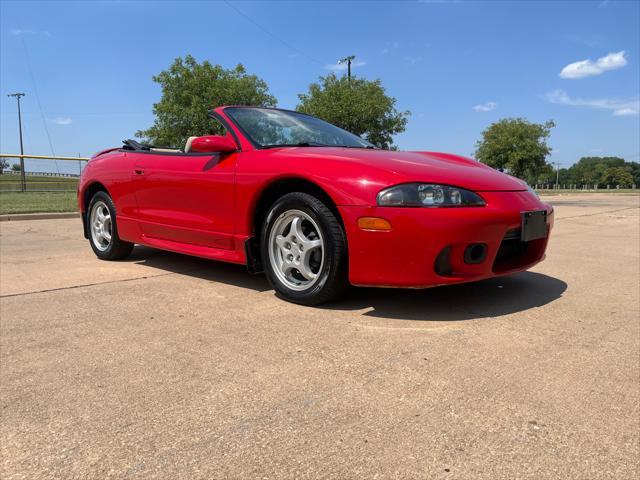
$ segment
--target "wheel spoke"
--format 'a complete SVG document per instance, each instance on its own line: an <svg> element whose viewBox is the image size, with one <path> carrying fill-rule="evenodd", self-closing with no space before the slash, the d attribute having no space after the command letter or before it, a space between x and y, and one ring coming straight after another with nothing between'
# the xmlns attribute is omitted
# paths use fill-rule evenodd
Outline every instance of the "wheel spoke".
<svg viewBox="0 0 640 480"><path fill-rule="evenodd" d="M304 233L302 229L302 219L298 216L296 216L291 223L291 234L295 235L299 241L304 243L308 242L308 239Z"/></svg>
<svg viewBox="0 0 640 480"><path fill-rule="evenodd" d="M279 248L284 252L286 250L285 245L288 243L286 238L283 236L281 235L277 235L275 241Z"/></svg>
<svg viewBox="0 0 640 480"><path fill-rule="evenodd" d="M307 240L303 242L302 242L305 248L305 251L308 252L308 251L322 246L322 241L318 239L316 240Z"/></svg>
<svg viewBox="0 0 640 480"><path fill-rule="evenodd" d="M317 276L317 274L313 273L308 263L309 258L308 254L304 256L306 257L301 259L300 265L297 266L298 270L302 276L303 276L308 280L314 280Z"/></svg>
<svg viewBox="0 0 640 480"><path fill-rule="evenodd" d="M287 258L287 254L283 254L282 263L280 267L281 272L286 276L290 276L291 272L296 266L293 261L291 261Z"/></svg>

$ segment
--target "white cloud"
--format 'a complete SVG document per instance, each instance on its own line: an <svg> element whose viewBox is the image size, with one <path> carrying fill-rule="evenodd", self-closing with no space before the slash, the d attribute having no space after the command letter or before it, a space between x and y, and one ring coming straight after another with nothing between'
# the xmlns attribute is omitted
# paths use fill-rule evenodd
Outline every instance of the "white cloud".
<svg viewBox="0 0 640 480"><path fill-rule="evenodd" d="M385 47L381 52L384 56L385 55L389 53L393 50L397 49L400 47L400 43L397 41L393 41L395 42L387 43Z"/></svg>
<svg viewBox="0 0 640 480"><path fill-rule="evenodd" d="M422 60L422 57L418 56L405 55L403 58L403 60L413 65L414 65Z"/></svg>
<svg viewBox="0 0 640 480"><path fill-rule="evenodd" d="M336 71L346 71L348 67L346 62L342 63L329 64L325 65L325 68L329 70ZM352 68L357 67L361 67L366 65L366 62L358 60L354 60L356 61L352 61L351 66Z"/></svg>
<svg viewBox="0 0 640 480"><path fill-rule="evenodd" d="M571 42L593 48L601 46L606 42L601 36L597 35L589 35L585 36L573 34L569 34L565 37Z"/></svg>
<svg viewBox="0 0 640 480"><path fill-rule="evenodd" d="M72 123L72 119L69 117L57 117L49 120L51 121L51 122L57 125L69 125Z"/></svg>
<svg viewBox="0 0 640 480"><path fill-rule="evenodd" d="M495 102L490 101L483 104L479 104L472 107L473 110L477 112L486 112L494 110L497 106L497 102Z"/></svg>
<svg viewBox="0 0 640 480"><path fill-rule="evenodd" d="M614 111L613 115L618 116L634 116L639 114L638 108L633 108L623 107L625 108L621 108Z"/></svg>
<svg viewBox="0 0 640 480"><path fill-rule="evenodd" d="M617 69L626 66L628 62L625 56L625 51L621 51L614 53L610 53L604 57L598 58L595 62L590 59L575 62L565 66L559 74L561 78L570 79L579 79L604 73L605 71Z"/></svg>
<svg viewBox="0 0 640 480"><path fill-rule="evenodd" d="M25 35L43 35L49 37L51 37L51 33L48 31L40 31L29 29L12 29L11 31L12 35L16 36Z"/></svg>
<svg viewBox="0 0 640 480"><path fill-rule="evenodd" d="M551 103L571 106L595 108L597 109L612 110L614 116L635 116L640 114L640 98L637 97L625 100L610 98L589 99L571 98L564 90L555 90L544 95L544 98Z"/></svg>

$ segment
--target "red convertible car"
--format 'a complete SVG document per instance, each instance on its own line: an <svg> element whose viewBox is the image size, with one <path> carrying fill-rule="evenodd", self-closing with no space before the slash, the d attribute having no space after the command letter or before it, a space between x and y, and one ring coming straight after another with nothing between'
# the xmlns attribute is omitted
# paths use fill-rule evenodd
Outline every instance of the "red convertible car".
<svg viewBox="0 0 640 480"><path fill-rule="evenodd" d="M99 259L112 260L125 258L136 244L207 258L246 265L251 273L264 272L280 297L308 306L334 298L346 285L420 288L474 281L527 269L543 259L553 221L553 208L542 202L525 183L471 159L444 153L379 150L359 137L307 114L279 109L227 105L211 111L210 117L225 134L189 138L183 150L150 147L128 139L123 146L98 153L88 162L79 182L78 199L86 236Z"/></svg>

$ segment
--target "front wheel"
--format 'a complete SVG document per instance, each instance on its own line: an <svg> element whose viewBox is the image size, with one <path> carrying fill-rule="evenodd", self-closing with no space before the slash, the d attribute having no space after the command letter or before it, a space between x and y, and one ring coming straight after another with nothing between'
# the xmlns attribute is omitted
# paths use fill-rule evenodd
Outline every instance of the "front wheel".
<svg viewBox="0 0 640 480"><path fill-rule="evenodd" d="M346 244L344 232L340 223L334 214L325 204L315 197L305 193L296 192L283 195L270 209L264 222L261 233L261 251L267 277L277 294L287 300L304 305L314 305L328 301L339 295L347 286Z"/></svg>
<svg viewBox="0 0 640 480"><path fill-rule="evenodd" d="M97 257L104 260L115 260L127 257L133 249L133 244L120 239L118 235L116 221L116 211L115 206L110 196L105 192L99 191L92 198L88 208L87 217L90 244Z"/></svg>

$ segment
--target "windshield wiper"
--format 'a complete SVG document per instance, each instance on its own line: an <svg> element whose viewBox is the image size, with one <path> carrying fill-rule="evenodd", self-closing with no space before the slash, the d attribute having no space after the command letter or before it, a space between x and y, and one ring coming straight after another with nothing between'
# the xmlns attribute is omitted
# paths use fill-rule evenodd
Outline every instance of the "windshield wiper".
<svg viewBox="0 0 640 480"><path fill-rule="evenodd" d="M353 146L342 145L339 147L346 148L351 148L374 149L378 149L378 148L372 145Z"/></svg>
<svg viewBox="0 0 640 480"><path fill-rule="evenodd" d="M352 145L325 144L315 142L301 142L293 144L276 144L264 145L260 148L265 149L285 147L333 147L337 148L368 149L379 149L372 145L359 145L361 146Z"/></svg>
<svg viewBox="0 0 640 480"><path fill-rule="evenodd" d="M313 142L300 142L293 144L280 144L262 145L262 149L278 148L283 147L330 147L334 145L329 145Z"/></svg>

